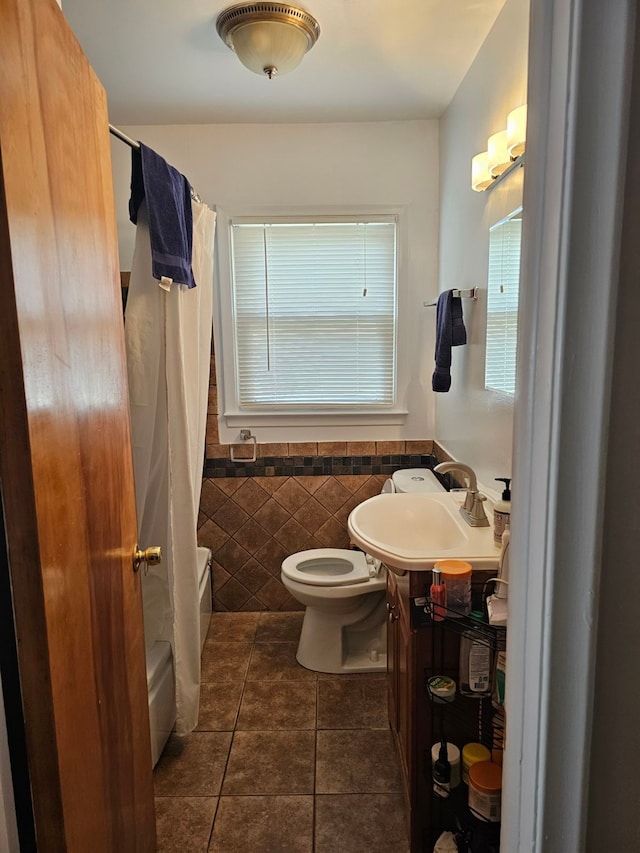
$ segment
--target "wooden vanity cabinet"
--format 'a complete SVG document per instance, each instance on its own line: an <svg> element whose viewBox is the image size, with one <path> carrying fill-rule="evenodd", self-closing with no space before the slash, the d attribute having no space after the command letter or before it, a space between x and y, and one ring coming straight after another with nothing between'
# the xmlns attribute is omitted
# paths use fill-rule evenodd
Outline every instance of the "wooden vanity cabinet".
<svg viewBox="0 0 640 853"><path fill-rule="evenodd" d="M459 634L437 629L427 623L418 628L411 624L411 599L425 597L431 578L430 572L406 572L403 576L387 569L387 591L388 629L387 633L388 701L389 720L396 744L401 766L407 809L411 853L430 853L438 833L436 826L438 822L432 794L431 759L431 746L439 737L438 716L427 696L426 681L428 673L432 672L436 658L442 666L442 671L456 672L459 659ZM474 571L472 590L474 602L481 602L483 584L494 572L493 571ZM464 742L465 738L454 721L447 724L454 741Z"/></svg>

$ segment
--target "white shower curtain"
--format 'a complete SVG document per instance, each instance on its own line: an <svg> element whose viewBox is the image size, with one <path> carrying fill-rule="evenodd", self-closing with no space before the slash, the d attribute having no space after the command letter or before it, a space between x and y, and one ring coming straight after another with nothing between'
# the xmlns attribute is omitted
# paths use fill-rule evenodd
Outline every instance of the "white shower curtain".
<svg viewBox="0 0 640 853"><path fill-rule="evenodd" d="M147 215L144 203L139 211L134 254L125 315L125 332L130 395L133 452L140 547L161 545L163 561L143 578L144 627L147 652L156 640L166 640L172 644L176 683L176 732L182 736L197 726L200 683L199 589L197 562L197 521L202 479L209 380L212 327L213 243L216 214L203 204L193 202L193 269L196 288L173 284L167 291L151 274L151 254Z"/></svg>

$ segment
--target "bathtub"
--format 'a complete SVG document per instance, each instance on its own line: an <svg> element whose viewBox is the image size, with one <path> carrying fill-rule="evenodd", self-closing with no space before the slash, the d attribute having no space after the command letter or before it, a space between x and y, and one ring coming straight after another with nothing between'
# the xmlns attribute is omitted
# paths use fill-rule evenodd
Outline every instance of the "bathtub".
<svg viewBox="0 0 640 853"><path fill-rule="evenodd" d="M152 765L155 766L174 727L176 719L175 692L175 676L171 643L163 640L156 640L148 651L146 664L152 756ZM197 548L199 588L199 612L200 648L202 652L208 629L212 610L211 561L211 551L207 548Z"/></svg>

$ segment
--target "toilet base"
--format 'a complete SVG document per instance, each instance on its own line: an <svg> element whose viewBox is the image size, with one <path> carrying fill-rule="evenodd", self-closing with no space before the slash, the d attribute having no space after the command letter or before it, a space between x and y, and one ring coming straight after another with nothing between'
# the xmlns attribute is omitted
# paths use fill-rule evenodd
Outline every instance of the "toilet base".
<svg viewBox="0 0 640 853"><path fill-rule="evenodd" d="M345 620L336 620L336 614L317 609L312 606L306 608L296 659L303 666L312 671L336 674L376 672L385 671L387 666L385 593L368 595L356 613L345 614Z"/></svg>

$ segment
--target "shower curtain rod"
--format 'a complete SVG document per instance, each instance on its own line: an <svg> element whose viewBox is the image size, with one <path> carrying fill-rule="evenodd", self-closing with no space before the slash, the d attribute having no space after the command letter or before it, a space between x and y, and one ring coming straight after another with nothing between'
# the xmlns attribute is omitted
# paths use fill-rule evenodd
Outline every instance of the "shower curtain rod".
<svg viewBox="0 0 640 853"><path fill-rule="evenodd" d="M125 134L115 126L109 123L109 129L110 133L134 149L140 150L140 144ZM202 199L192 186L190 186L191 199L198 203L202 203Z"/></svg>
<svg viewBox="0 0 640 853"><path fill-rule="evenodd" d="M134 140L129 137L112 124L109 124L109 129L110 133L124 142L132 148L136 149L140 149L140 144Z"/></svg>

